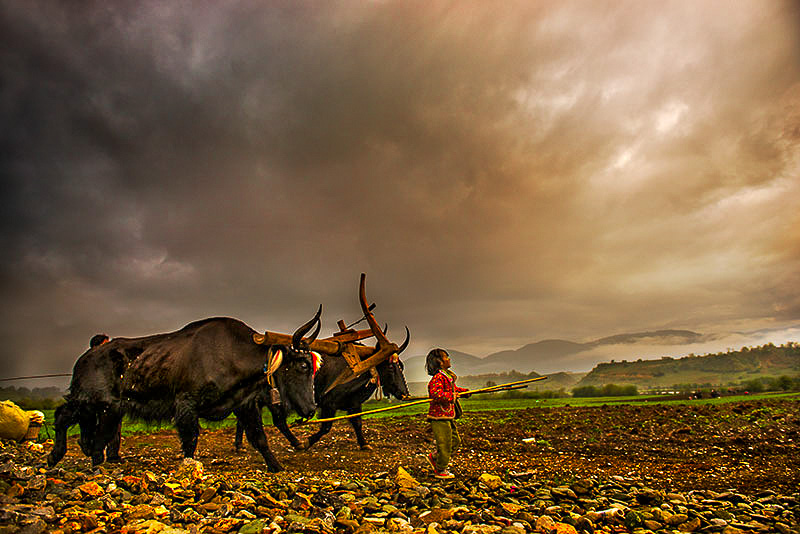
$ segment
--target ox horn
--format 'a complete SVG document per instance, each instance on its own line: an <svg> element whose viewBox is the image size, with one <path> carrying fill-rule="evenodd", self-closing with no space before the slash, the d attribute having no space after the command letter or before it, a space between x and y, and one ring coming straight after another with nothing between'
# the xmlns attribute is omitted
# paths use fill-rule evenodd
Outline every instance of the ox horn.
<svg viewBox="0 0 800 534"><path fill-rule="evenodd" d="M367 320L373 333L381 346L389 345L390 343L383 331L380 328L377 322L372 314L368 305L365 293L365 273L361 273L360 282L359 296L361 307L365 317Z"/></svg>
<svg viewBox="0 0 800 534"><path fill-rule="evenodd" d="M317 319L316 327L314 331L311 335L306 338L304 338L304 342L309 345L315 341L320 331L321 327L321 320Z"/></svg>
<svg viewBox="0 0 800 534"><path fill-rule="evenodd" d="M313 342L319 332L321 325L320 317L322 312L322 304L320 304L319 308L314 317L296 330L292 337L292 347L297 350L301 350L301 344L303 336L317 323L317 328L308 343Z"/></svg>
<svg viewBox="0 0 800 534"><path fill-rule="evenodd" d="M405 340L398 349L397 353L398 355L402 353L407 347L409 343L410 339L410 333L408 328L407 326L405 327L406 331L406 338Z"/></svg>

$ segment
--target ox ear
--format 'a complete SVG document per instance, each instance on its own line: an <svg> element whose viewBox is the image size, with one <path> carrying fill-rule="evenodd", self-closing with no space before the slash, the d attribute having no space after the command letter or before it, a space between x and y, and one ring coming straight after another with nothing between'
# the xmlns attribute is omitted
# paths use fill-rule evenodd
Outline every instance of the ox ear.
<svg viewBox="0 0 800 534"><path fill-rule="evenodd" d="M313 351L311 351L312 361L312 371L315 376L316 373L323 364L323 358L321 354Z"/></svg>
<svg viewBox="0 0 800 534"><path fill-rule="evenodd" d="M271 347L268 352L267 359L266 374L271 375L277 371L281 364L283 359L283 352L280 348L276 347Z"/></svg>

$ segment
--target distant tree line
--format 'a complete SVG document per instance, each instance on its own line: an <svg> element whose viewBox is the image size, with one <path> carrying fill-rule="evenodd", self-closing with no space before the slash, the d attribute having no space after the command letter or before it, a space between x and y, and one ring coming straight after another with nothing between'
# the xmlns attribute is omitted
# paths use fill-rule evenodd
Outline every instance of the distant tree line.
<svg viewBox="0 0 800 534"><path fill-rule="evenodd" d="M668 389L679 392L684 393L692 391L701 391L713 389L717 389L724 392L733 393L742 393L746 392L753 393L787 391L800 391L800 375L792 376L786 374L776 377L767 376L755 378L739 382L730 382L724 385L718 384L712 384L707 382L702 384L694 383L675 384Z"/></svg>
<svg viewBox="0 0 800 534"><path fill-rule="evenodd" d="M482 393L475 396L476 398L487 399L541 399L566 398L571 395L562 388L558 390L538 390L530 391L522 389L516 390L504 391L493 393Z"/></svg>
<svg viewBox="0 0 800 534"><path fill-rule="evenodd" d="M599 387L594 385L580 386L572 389L572 397L602 397L625 396L633 396L638 395L638 388L634 385L605 384L605 385Z"/></svg>
<svg viewBox="0 0 800 534"><path fill-rule="evenodd" d="M19 387L10 386L8 387L0 387L0 400L10 400L22 408L28 410L46 410L53 409L63 402L64 391L56 387L35 388Z"/></svg>
<svg viewBox="0 0 800 534"><path fill-rule="evenodd" d="M768 391L796 391L800 390L800 376L791 377L787 375L782 375L778 377L767 377L751 379L741 383L740 387L746 391L753 393Z"/></svg>

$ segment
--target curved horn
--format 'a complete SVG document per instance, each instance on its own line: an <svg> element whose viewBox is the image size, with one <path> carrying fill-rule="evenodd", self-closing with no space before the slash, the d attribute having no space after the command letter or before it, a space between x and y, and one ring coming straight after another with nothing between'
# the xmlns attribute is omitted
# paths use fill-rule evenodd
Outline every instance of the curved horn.
<svg viewBox="0 0 800 534"><path fill-rule="evenodd" d="M409 343L410 339L410 333L407 326L405 327L406 331L406 338L405 340L398 349L397 353L398 355L402 353L407 347Z"/></svg>
<svg viewBox="0 0 800 534"><path fill-rule="evenodd" d="M384 333L381 330L370 310L367 301L365 293L365 273L361 273L359 295L361 307L365 317L367 320L373 333L378 340L379 345L386 345L390 344Z"/></svg>
<svg viewBox="0 0 800 534"><path fill-rule="evenodd" d="M383 330L384 335L386 335L388 331L388 323L385 323Z"/></svg>
<svg viewBox="0 0 800 534"><path fill-rule="evenodd" d="M319 308L315 316L309 321L300 327L296 330L292 337L292 347L299 351L301 347L300 344L303 336L313 327L316 322L320 320L322 309L322 304L320 304Z"/></svg>
<svg viewBox="0 0 800 534"><path fill-rule="evenodd" d="M303 340L306 344L310 344L309 345L315 341L320 331L321 327L321 321L319 318L317 321L316 327L313 333L308 337Z"/></svg>

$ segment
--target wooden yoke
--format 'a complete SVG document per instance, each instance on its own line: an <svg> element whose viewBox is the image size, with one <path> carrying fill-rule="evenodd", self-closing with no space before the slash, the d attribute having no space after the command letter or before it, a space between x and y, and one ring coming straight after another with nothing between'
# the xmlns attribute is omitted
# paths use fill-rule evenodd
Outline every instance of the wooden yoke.
<svg viewBox="0 0 800 534"><path fill-rule="evenodd" d="M344 345L349 345L361 357L368 357L374 354L376 349L371 347L341 342L333 338L328 338L320 340L315 340L309 344L309 350L328 355L339 355L344 349ZM253 339L256 344L265 345L278 345L291 346L292 342L292 336L290 335L266 331L263 335L258 333L253 334Z"/></svg>
<svg viewBox="0 0 800 534"><path fill-rule="evenodd" d="M348 382L373 369L379 364L393 355L401 353L407 346L409 341L409 333L406 327L406 339L400 347L386 339L385 332L381 330L371 312L375 305L368 306L365 293L365 274L361 273L359 298L364 317L370 325L370 329L358 330L348 329L343 321L337 322L340 330L331 337L312 341L308 345L308 349L317 352L330 356L343 356L348 364L348 368L334 380L324 393L328 392L335 386ZM253 334L253 339L256 344L265 345L279 345L292 346L292 336L268 331L263 334ZM362 345L355 342L374 336L378 340L375 347Z"/></svg>

